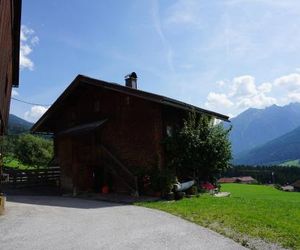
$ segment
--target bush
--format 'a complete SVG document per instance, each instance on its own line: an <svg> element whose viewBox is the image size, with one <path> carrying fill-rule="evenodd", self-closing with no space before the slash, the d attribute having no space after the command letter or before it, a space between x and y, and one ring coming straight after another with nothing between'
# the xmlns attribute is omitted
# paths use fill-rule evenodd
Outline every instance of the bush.
<svg viewBox="0 0 300 250"><path fill-rule="evenodd" d="M153 168L149 174L150 178L150 187L153 191L157 192L161 192L163 196L170 193L172 191L174 183L176 182L176 178L175 175L172 170L168 169L165 169Z"/></svg>
<svg viewBox="0 0 300 250"><path fill-rule="evenodd" d="M52 159L53 155L53 142L50 140L40 137L29 134L24 134L19 137L17 141L17 144L15 148L15 154L20 161L26 164L38 166L43 166L47 165L50 160Z"/></svg>
<svg viewBox="0 0 300 250"><path fill-rule="evenodd" d="M1 141L2 151L3 149L3 154L4 156L8 156L12 157L15 153L15 148L17 144L18 136L4 136Z"/></svg>

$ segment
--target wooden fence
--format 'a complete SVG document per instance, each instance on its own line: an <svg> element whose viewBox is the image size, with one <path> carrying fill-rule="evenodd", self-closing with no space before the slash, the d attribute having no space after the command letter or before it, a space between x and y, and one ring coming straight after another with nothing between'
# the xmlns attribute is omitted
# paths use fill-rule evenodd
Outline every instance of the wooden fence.
<svg viewBox="0 0 300 250"><path fill-rule="evenodd" d="M23 187L46 186L59 186L60 184L60 168L58 167L51 167L42 169L30 170L22 170L5 167L3 167L3 170L4 174L8 174L9 176L8 181L2 185L16 188Z"/></svg>

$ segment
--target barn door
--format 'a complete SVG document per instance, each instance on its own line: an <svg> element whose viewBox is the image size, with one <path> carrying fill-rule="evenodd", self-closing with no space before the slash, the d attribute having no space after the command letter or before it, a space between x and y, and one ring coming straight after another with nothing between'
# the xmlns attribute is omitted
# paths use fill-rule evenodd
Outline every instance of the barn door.
<svg viewBox="0 0 300 250"><path fill-rule="evenodd" d="M89 134L85 134L74 136L72 142L73 140L72 160L73 176L74 184L79 191L91 191L93 188L93 163L94 165L93 158L93 152L94 142L93 138L92 133L87 133Z"/></svg>

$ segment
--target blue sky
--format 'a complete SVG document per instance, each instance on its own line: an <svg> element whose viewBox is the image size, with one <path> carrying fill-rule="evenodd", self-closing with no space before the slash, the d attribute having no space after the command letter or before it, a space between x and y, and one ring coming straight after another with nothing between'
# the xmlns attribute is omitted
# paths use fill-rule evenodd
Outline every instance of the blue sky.
<svg viewBox="0 0 300 250"><path fill-rule="evenodd" d="M133 71L138 73L138 88L144 90L168 96L208 109L234 116L250 107L261 108L274 104L283 105L300 100L300 2L296 0L180 0L113 0L109 1L99 0L45 0L41 1L31 0L24 0L22 12L21 60L20 87L13 91L13 97L35 103L52 104L78 73L101 79L123 84L125 75ZM46 107L26 105L13 100L10 112L31 121L35 121L46 111Z"/></svg>

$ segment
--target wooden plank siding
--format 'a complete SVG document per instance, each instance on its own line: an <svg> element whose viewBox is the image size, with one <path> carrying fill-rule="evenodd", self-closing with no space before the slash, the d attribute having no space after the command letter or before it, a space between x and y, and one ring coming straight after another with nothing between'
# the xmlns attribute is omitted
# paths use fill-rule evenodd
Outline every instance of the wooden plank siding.
<svg viewBox="0 0 300 250"><path fill-rule="evenodd" d="M21 4L21 0L1 0L0 3L0 136L3 135L6 129L8 120L10 102L12 86L17 86L19 79L19 54L20 26Z"/></svg>
<svg viewBox="0 0 300 250"><path fill-rule="evenodd" d="M163 150L161 144L163 136L162 107L158 104L154 105L149 101L125 95L121 93L116 93L112 95L110 90L95 91L94 87L88 87L87 89L81 88L77 91L83 93L80 95L74 94L71 99L66 100L63 109L57 113L56 121L56 132L60 131L76 125L99 120L108 119L106 123L95 131L77 135L63 135L54 138L57 154L62 171L62 186L69 190L74 184L74 180L82 189L92 189L92 169L108 162L112 164L106 155L101 153L101 145L105 146L117 158L129 169L133 172L139 171L139 168L144 168L163 165ZM122 188L122 181L117 178L112 177L112 182L119 182L117 189L121 192L125 185Z"/></svg>

